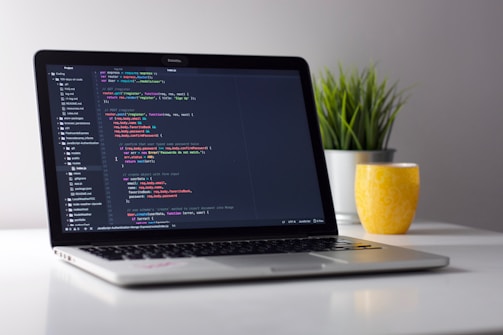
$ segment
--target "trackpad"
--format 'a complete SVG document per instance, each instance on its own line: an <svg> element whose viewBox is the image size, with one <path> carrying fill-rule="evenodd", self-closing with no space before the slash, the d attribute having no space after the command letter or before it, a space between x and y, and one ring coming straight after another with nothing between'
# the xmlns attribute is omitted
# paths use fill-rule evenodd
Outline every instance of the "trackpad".
<svg viewBox="0 0 503 335"><path fill-rule="evenodd" d="M270 254L268 255L251 255L243 256L221 257L215 257L211 260L233 267L269 267L273 272L290 271L315 270L322 270L325 266L327 264L333 263L333 261L306 254Z"/></svg>

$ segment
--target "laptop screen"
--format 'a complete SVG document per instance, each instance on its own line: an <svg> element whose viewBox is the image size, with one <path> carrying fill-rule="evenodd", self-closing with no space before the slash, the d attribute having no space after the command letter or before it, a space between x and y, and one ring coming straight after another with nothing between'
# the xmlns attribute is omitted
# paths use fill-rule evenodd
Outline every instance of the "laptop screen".
<svg viewBox="0 0 503 335"><path fill-rule="evenodd" d="M55 168L53 191L57 193L57 205L61 234L142 231L163 231L226 228L324 225L326 213L323 202L306 104L306 93L299 71L293 68L243 67L218 67L195 63L191 66L182 57L183 67L178 62L155 65L88 64L84 62L67 62L44 64L45 84L48 103L48 121L43 120L43 103L39 103L41 111L42 135L50 128L51 156L44 143L44 160Z"/></svg>

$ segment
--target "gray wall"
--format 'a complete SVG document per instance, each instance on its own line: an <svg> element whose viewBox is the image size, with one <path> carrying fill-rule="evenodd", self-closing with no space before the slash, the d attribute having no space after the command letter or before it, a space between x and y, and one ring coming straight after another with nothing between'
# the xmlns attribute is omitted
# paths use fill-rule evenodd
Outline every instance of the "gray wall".
<svg viewBox="0 0 503 335"><path fill-rule="evenodd" d="M376 60L380 72L406 86L415 84L410 101L397 121L392 138L392 146L397 149L397 160L419 162L422 175L422 189L418 218L444 221L503 231L499 215L503 206L503 151L500 146L503 142L503 112L501 107L503 68L503 1L438 0L434 1L382 0L257 0L247 1L225 0L146 0L141 2L128 0L44 1L2 1L0 5L0 150L1 156L0 227L42 227L47 224L32 65L32 57L36 50L46 48L180 52L299 55L307 59L315 74L326 66L335 70L338 63L360 66Z"/></svg>

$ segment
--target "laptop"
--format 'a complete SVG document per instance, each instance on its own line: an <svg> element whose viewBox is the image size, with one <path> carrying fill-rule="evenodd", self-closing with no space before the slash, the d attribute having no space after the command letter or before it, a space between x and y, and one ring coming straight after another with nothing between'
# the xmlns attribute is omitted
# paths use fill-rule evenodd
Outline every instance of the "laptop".
<svg viewBox="0 0 503 335"><path fill-rule="evenodd" d="M51 245L56 256L111 283L124 286L231 280L300 277L439 268L448 265L449 258L338 235L337 227L316 113L308 62L298 57L71 51L41 50L34 57Z"/></svg>

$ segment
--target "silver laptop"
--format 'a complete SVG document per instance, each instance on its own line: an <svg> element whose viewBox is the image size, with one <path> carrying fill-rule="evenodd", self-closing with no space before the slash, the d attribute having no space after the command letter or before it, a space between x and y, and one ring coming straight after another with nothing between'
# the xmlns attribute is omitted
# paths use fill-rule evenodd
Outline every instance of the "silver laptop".
<svg viewBox="0 0 503 335"><path fill-rule="evenodd" d="M43 50L35 55L35 65L51 242L56 256L109 282L123 286L282 277L300 277L433 268L447 266L448 258L338 235L336 222L316 115L309 69L303 58L290 57L57 51Z"/></svg>

